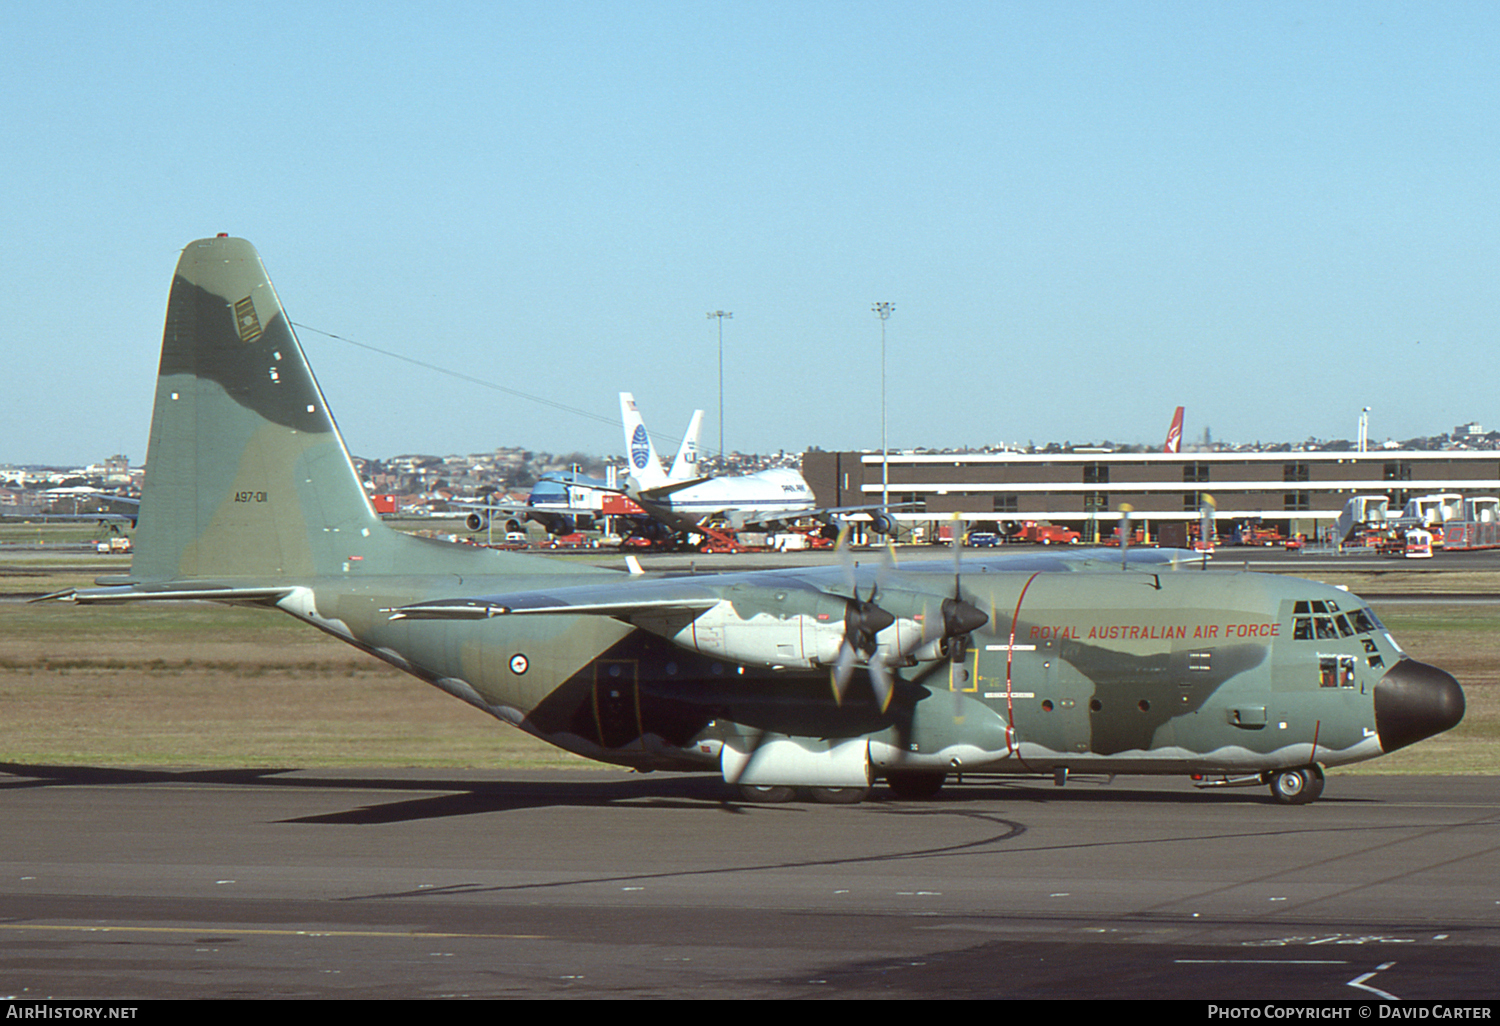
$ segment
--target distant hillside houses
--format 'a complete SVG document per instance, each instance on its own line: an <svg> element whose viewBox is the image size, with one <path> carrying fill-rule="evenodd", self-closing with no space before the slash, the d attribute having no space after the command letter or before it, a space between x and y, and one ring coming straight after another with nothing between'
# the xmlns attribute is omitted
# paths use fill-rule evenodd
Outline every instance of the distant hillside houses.
<svg viewBox="0 0 1500 1026"><path fill-rule="evenodd" d="M354 457L356 468L366 489L373 494L396 495L411 505L441 503L455 497L499 494L523 498L542 475L575 469L589 477L606 478L610 466L624 472L624 456L573 452L556 454L512 446L474 453L441 455L410 453L381 459ZM138 497L144 478L144 467L131 467L127 455L115 454L96 463L76 467L0 464L0 510L49 510L65 502L70 509L91 491ZM1157 446L1105 442L1004 444L944 449L918 447L900 451L906 455L995 454L1151 453ZM1440 451L1451 450L1500 450L1500 431L1486 431L1479 421L1457 424L1450 433L1398 441L1370 442L1370 450ZM809 455L824 451L814 446L805 453L701 453L698 469L704 476L746 474L773 467L802 468ZM1183 451L1213 453L1348 452L1357 450L1357 443L1344 439L1234 444L1212 441L1207 430L1197 442L1184 440Z"/></svg>

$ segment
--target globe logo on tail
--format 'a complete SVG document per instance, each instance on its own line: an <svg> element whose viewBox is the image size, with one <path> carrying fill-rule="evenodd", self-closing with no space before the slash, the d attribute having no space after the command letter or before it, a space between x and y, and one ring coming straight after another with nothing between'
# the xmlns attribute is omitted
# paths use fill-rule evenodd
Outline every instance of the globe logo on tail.
<svg viewBox="0 0 1500 1026"><path fill-rule="evenodd" d="M631 457L632 463L636 470L641 470L645 468L649 457L650 449L648 436L643 424L638 424L632 433L631 442Z"/></svg>

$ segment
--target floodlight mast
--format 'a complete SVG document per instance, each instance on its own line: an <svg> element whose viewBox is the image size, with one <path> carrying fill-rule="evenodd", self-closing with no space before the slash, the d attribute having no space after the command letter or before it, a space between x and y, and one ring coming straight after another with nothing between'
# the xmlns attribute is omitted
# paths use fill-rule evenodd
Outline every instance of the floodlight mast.
<svg viewBox="0 0 1500 1026"><path fill-rule="evenodd" d="M721 310L717 310L708 313L706 317L718 319L718 379L719 395L718 399L719 407L719 455L720 467L719 472L723 473L724 459L724 371L723 348L723 321L727 318L732 319L732 312Z"/></svg>
<svg viewBox="0 0 1500 1026"><path fill-rule="evenodd" d="M895 309L894 304L887 302L878 302L872 305L872 311L879 317L881 324L881 429L882 451L882 512L888 515L889 503L888 450L887 438L886 369L886 322Z"/></svg>

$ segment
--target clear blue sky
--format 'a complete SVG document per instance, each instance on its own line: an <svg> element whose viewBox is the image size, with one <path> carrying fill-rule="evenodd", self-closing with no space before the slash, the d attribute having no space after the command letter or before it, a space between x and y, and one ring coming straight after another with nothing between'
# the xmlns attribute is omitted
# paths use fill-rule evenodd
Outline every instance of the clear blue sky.
<svg viewBox="0 0 1500 1026"><path fill-rule="evenodd" d="M228 231L257 245L294 321L595 414L565 413L303 331L300 336L353 452L374 457L501 447L618 452L617 391L633 390L654 432L671 445L696 406L709 410L704 441L717 438L716 309L726 309L727 445L746 450L879 447L881 334L870 304L889 300L889 434L892 447L1064 441L1160 442L1174 406L1188 407L1186 434L1230 441L1352 437L1363 405L1375 440L1438 433L1471 419L1495 428L1500 300L1500 6L1490 3L649 2L418 3L10 2L0 6L1 315L7 371L0 462L84 462L119 451L143 461L166 295L177 253L189 240Z"/></svg>

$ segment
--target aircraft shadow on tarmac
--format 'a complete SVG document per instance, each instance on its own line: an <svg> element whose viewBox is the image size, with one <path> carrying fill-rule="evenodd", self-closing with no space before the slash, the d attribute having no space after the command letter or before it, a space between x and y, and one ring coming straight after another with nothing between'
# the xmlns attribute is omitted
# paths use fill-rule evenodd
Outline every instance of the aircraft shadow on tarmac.
<svg viewBox="0 0 1500 1026"><path fill-rule="evenodd" d="M0 781L0 790L54 786L87 786L183 784L401 793L422 792L422 796L356 806L345 811L289 819L284 822L333 825L385 824L556 807L606 807L635 804L654 809L674 808L747 814L761 813L838 815L840 807L806 803L765 804L743 801L717 774L634 775L621 779L476 780L379 776L324 776L290 768L173 769L30 765L0 762L0 772L16 778ZM1269 804L1260 790L1226 790L1214 794L1146 788L1109 782L1106 778L1075 777L1065 789L1034 779L972 781L949 787L935 798L903 801L878 785L863 805L841 807L851 809L875 807L887 812L931 810L957 811L996 802L1029 804L1123 802L1156 805ZM1364 804L1369 799L1325 797L1324 802Z"/></svg>

